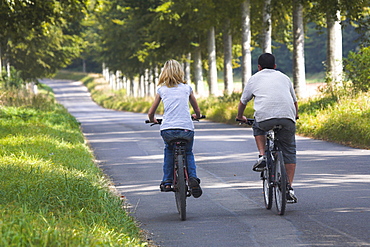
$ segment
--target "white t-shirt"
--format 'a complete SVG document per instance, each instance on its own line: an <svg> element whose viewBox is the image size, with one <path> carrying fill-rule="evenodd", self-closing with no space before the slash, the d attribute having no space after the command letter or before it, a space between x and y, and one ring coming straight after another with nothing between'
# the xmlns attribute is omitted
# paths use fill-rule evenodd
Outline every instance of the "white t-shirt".
<svg viewBox="0 0 370 247"><path fill-rule="evenodd" d="M254 102L255 118L257 122L259 122L274 118L287 118L296 121L296 110L294 104L297 101L292 82L289 77L282 73L273 69L263 69L252 76L249 80L245 88L241 98L241 102L246 105L254 96Z"/></svg>
<svg viewBox="0 0 370 247"><path fill-rule="evenodd" d="M180 83L175 87L169 88L166 86L162 86L156 90L160 96L163 102L164 106L164 111L163 120L161 125L160 130L171 129L181 129L194 130L194 126L193 122L191 118L189 107L189 97L193 89L187 84Z"/></svg>

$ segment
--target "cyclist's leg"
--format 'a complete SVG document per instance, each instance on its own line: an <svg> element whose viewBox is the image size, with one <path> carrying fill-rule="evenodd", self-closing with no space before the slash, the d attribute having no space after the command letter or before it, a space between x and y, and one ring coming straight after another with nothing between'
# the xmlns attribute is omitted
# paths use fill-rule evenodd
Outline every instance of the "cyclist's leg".
<svg viewBox="0 0 370 247"><path fill-rule="evenodd" d="M264 135L258 135L254 136L255 138L255 140L257 147L260 156L264 156L265 154L265 150L266 136Z"/></svg>
<svg viewBox="0 0 370 247"><path fill-rule="evenodd" d="M165 146L164 151L163 175L162 183L163 182L172 182L173 180L174 166L174 160L173 145L169 143L174 139L176 139L175 135L174 130L161 130L161 135L164 141Z"/></svg>
<svg viewBox="0 0 370 247"><path fill-rule="evenodd" d="M285 166L288 178L288 183L289 183L288 187L287 200L288 203L297 203L297 197L295 196L293 188L291 187L294 178L296 165L296 153L295 130L295 123L288 119L283 119L281 124L283 125L283 129L279 131L279 138L281 146L283 153Z"/></svg>
<svg viewBox="0 0 370 247"><path fill-rule="evenodd" d="M292 184L294 178L296 165L296 151L295 130L295 124L292 120L286 119L280 119L279 121L283 128L279 131L278 136L282 151L283 152L284 160L285 165L288 178L288 181Z"/></svg>
<svg viewBox="0 0 370 247"><path fill-rule="evenodd" d="M260 157L261 156L265 155L265 151L266 135L266 131L260 128L260 124L256 121L254 121L253 126L253 134L255 138L256 145L259 152Z"/></svg>
<svg viewBox="0 0 370 247"><path fill-rule="evenodd" d="M181 134L180 138L186 139L188 142L186 146L187 167L187 170L189 178L189 185L191 192L192 195L196 198L200 197L202 194L202 190L200 186L200 180L197 176L196 171L196 166L193 151L194 135L194 131L184 130Z"/></svg>
<svg viewBox="0 0 370 247"><path fill-rule="evenodd" d="M252 170L255 171L259 172L263 170L266 165L265 147L266 145L266 131L260 128L259 123L256 121L255 121L252 127L253 127L253 133L258 151L259 153L259 157L256 162L253 166Z"/></svg>

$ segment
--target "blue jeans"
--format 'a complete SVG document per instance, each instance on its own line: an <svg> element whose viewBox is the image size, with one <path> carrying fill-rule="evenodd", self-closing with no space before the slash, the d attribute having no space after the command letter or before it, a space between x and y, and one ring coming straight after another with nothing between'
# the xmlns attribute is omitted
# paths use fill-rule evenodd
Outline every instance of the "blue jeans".
<svg viewBox="0 0 370 247"><path fill-rule="evenodd" d="M196 173L196 168L195 161L192 149L193 149L194 135L194 131L178 129L167 129L161 131L161 135L163 139L165 144L164 155L164 161L163 170L164 174L162 182L173 181L174 167L174 145L169 143L173 140L181 138L187 140L188 142L186 146L187 168L189 178L192 177L197 178Z"/></svg>

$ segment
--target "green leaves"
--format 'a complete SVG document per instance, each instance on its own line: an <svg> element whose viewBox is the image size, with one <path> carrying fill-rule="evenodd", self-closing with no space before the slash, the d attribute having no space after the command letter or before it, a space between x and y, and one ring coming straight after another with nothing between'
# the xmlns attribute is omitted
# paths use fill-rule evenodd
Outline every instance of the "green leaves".
<svg viewBox="0 0 370 247"><path fill-rule="evenodd" d="M59 69L69 64L71 60L79 56L82 46L82 41L78 36L81 29L81 21L84 17L87 11L87 0L55 0L45 1L21 0L15 1L3 1L0 7L0 39L1 59L7 58L8 62L17 70L21 71L20 75L24 81L32 81L37 78L49 76Z"/></svg>
<svg viewBox="0 0 370 247"><path fill-rule="evenodd" d="M370 47L364 47L358 52L350 52L347 59L345 61L345 68L346 74L348 78L352 83L355 90L360 91L366 92L370 90Z"/></svg>

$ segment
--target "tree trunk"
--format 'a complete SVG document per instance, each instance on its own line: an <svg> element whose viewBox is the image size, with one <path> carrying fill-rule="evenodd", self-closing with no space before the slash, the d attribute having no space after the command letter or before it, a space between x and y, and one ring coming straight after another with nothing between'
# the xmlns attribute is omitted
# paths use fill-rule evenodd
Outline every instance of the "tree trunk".
<svg viewBox="0 0 370 247"><path fill-rule="evenodd" d="M85 73L86 73L86 60L84 59L82 59L82 72Z"/></svg>
<svg viewBox="0 0 370 247"><path fill-rule="evenodd" d="M342 34L340 20L340 13L338 10L335 17L327 13L327 76L331 79L334 84L342 82L343 71L342 58Z"/></svg>
<svg viewBox="0 0 370 247"><path fill-rule="evenodd" d="M156 65L153 69L153 80L154 92L154 96L156 95L157 91L157 86L159 79L159 74L158 72L159 70L157 66Z"/></svg>
<svg viewBox="0 0 370 247"><path fill-rule="evenodd" d="M242 88L244 88L252 74L251 42L251 31L250 10L250 0L245 0L242 4L242 59L241 63L242 75Z"/></svg>
<svg viewBox="0 0 370 247"><path fill-rule="evenodd" d="M140 97L144 97L146 96L146 92L144 80L144 76L141 72L139 76Z"/></svg>
<svg viewBox="0 0 370 247"><path fill-rule="evenodd" d="M186 60L184 64L184 72L185 80L189 85L191 82L191 70L190 66L191 58L191 53L188 53L186 56Z"/></svg>
<svg viewBox="0 0 370 247"><path fill-rule="evenodd" d="M230 33L230 19L227 19L226 21L224 30L223 34L224 54L224 93L229 94L233 92L234 88L233 81L232 60L232 36Z"/></svg>
<svg viewBox="0 0 370 247"><path fill-rule="evenodd" d="M306 93L306 87L305 68L304 45L304 32L303 11L303 7L299 0L293 0L293 59L293 81L296 93L299 98L304 98Z"/></svg>
<svg viewBox="0 0 370 247"><path fill-rule="evenodd" d="M213 27L212 26L208 32L208 63L209 67L208 76L209 94L212 95L217 95L218 91L217 72L216 59L216 55L215 34L215 28Z"/></svg>
<svg viewBox="0 0 370 247"><path fill-rule="evenodd" d="M196 47L194 53L194 77L195 89L196 93L200 96L204 96L204 90L203 73L202 66L201 51L200 47Z"/></svg>
<svg viewBox="0 0 370 247"><path fill-rule="evenodd" d="M271 34L272 34L271 15L271 0L264 0L263 15L263 30L262 32L263 36L262 47L263 53L272 53L272 49L271 45L272 41Z"/></svg>
<svg viewBox="0 0 370 247"><path fill-rule="evenodd" d="M144 74L144 83L146 90L145 88L146 94L146 96L154 96L152 95L151 94L150 86L149 75L149 70L147 69L145 69Z"/></svg>

